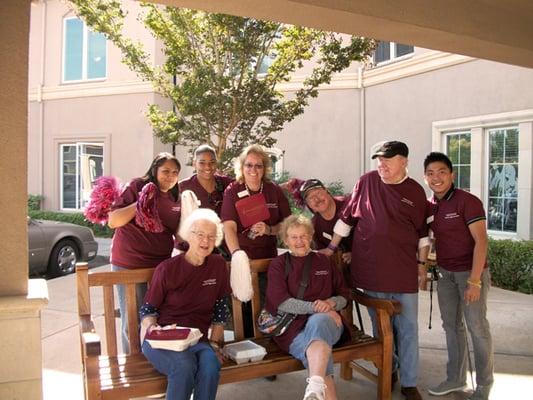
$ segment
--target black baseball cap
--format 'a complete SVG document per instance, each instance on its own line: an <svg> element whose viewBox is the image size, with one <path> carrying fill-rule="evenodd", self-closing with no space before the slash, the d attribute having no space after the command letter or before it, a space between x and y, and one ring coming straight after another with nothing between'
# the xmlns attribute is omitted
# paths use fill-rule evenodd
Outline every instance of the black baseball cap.
<svg viewBox="0 0 533 400"><path fill-rule="evenodd" d="M308 193L312 190L318 188L326 189L322 182L320 180L316 179L310 179L306 181L301 185L300 189L300 193L301 197L305 200Z"/></svg>
<svg viewBox="0 0 533 400"><path fill-rule="evenodd" d="M387 158L391 158L397 155L402 155L400 156L408 157L409 150L406 144L402 142L398 141L389 141L382 144L380 148L372 155L372 160L379 156Z"/></svg>

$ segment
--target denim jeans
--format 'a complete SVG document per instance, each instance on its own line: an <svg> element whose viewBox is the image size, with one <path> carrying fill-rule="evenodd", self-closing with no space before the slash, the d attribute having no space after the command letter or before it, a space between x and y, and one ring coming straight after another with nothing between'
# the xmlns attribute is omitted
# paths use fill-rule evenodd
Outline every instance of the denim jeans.
<svg viewBox="0 0 533 400"><path fill-rule="evenodd" d="M481 276L482 285L480 299L466 305L464 299L464 294L471 271L452 272L440 267L440 272L437 289L439 306L446 338L448 354L447 373L447 379L452 382L456 382L462 384L466 384L467 362L467 337L464 322L465 321L472 340L474 354L477 384L481 386L491 386L493 382L493 368L494 360L491 335L488 321L486 317L487 307L487 297L490 284L490 272L486 269Z"/></svg>
<svg viewBox="0 0 533 400"><path fill-rule="evenodd" d="M399 293L377 292L365 290L365 292L371 296L381 299L396 300L400 302L402 306L401 313L392 317L392 326L394 339L393 366L393 372L400 368L400 381L402 387L413 387L417 386L419 356L418 341L418 293ZM372 320L374 335L378 335L375 311L369 307L368 311Z"/></svg>
<svg viewBox="0 0 533 400"><path fill-rule="evenodd" d="M125 285L117 285L117 289L118 295L119 305L121 320L121 329L122 349L124 354L129 354L130 351L128 335L128 327L127 308L125 298ZM139 310L144 301L144 298L147 291L147 283L141 284L136 284L136 293L137 307ZM118 271L127 270L126 268L120 267L115 265L111 265L112 271Z"/></svg>
<svg viewBox="0 0 533 400"><path fill-rule="evenodd" d="M194 389L193 400L215 400L218 386L221 365L212 347L206 342L200 342L181 352L168 350L157 349L153 349L146 339L142 345L142 352L158 371L167 376L167 385L166 398L170 400L189 400Z"/></svg>
<svg viewBox="0 0 533 400"><path fill-rule="evenodd" d="M318 340L327 343L331 348L338 342L344 329L343 325L337 326L332 317L325 313L318 313L310 315L304 328L293 340L289 348L289 352L292 356L301 361L305 368L308 369L309 367L306 354L307 349L312 341ZM330 354L326 370L326 376L332 375L334 374L332 354Z"/></svg>

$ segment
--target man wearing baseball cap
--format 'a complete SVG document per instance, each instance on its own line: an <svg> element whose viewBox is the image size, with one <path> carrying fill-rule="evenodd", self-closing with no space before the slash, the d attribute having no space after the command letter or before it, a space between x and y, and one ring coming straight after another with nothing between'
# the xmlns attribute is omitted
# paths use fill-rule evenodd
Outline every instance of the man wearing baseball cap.
<svg viewBox="0 0 533 400"><path fill-rule="evenodd" d="M397 355L394 359L393 368L393 382L398 368L400 372L401 392L408 400L421 400L422 398L417 388L418 366L418 289L426 287L426 272L425 265L429 248L426 220L426 196L423 187L407 175L407 167L409 150L405 143L397 141L387 141L372 155L372 159L377 159L377 170L364 174L355 185L351 198L344 207L334 229L334 236L326 253L339 244L342 237L347 237L353 227L353 239L351 269L351 284L353 288L360 288L373 297L398 300L402 305L402 311L392 319ZM375 312L369 309L370 314L375 327Z"/></svg>

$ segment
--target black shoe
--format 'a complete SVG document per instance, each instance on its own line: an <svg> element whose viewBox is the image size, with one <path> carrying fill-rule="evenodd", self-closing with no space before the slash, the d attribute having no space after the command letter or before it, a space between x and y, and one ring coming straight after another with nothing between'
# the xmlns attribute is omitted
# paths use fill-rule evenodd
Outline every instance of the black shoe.
<svg viewBox="0 0 533 400"><path fill-rule="evenodd" d="M407 400L422 400L422 398L417 388L415 387L401 387L401 394L404 395Z"/></svg>
<svg viewBox="0 0 533 400"><path fill-rule="evenodd" d="M274 382L277 378L277 375L273 375L269 376L266 376L265 379L272 382L273 380Z"/></svg>
<svg viewBox="0 0 533 400"><path fill-rule="evenodd" d="M396 383L397 383L398 379L398 373L397 371L393 371L391 377L391 392L393 391Z"/></svg>

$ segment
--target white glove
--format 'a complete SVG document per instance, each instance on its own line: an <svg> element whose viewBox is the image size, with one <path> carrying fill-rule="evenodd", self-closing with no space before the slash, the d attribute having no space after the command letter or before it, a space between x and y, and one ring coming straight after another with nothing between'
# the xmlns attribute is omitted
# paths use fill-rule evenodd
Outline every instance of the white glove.
<svg viewBox="0 0 533 400"><path fill-rule="evenodd" d="M241 250L238 250L233 253L231 260L230 283L234 296L242 302L248 302L253 296L253 291L249 259L245 251Z"/></svg>
<svg viewBox="0 0 533 400"><path fill-rule="evenodd" d="M200 202L194 192L190 190L186 190L181 193L181 217L180 224L186 220L193 211L199 208Z"/></svg>

